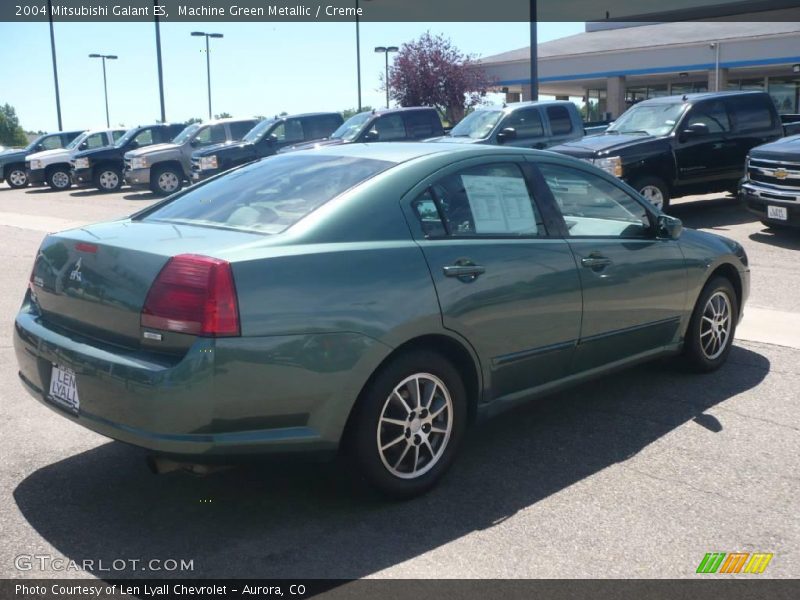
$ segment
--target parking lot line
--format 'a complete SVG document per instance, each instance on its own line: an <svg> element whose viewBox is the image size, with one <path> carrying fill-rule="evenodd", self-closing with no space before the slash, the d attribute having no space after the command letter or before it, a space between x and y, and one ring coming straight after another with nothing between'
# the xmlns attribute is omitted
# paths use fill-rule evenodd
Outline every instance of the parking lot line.
<svg viewBox="0 0 800 600"><path fill-rule="evenodd" d="M740 340L759 342L800 349L800 313L796 313L748 306L745 310L744 318L737 328L735 337Z"/></svg>
<svg viewBox="0 0 800 600"><path fill-rule="evenodd" d="M5 226L37 231L48 233L51 232L64 230L85 225L90 222L83 220L72 220L55 217L42 216L11 212L0 212L0 226Z"/></svg>

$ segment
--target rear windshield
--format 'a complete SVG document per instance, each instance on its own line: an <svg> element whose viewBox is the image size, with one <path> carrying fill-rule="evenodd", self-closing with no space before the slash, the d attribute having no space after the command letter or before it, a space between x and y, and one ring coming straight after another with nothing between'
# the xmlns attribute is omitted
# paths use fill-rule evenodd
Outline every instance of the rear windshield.
<svg viewBox="0 0 800 600"><path fill-rule="evenodd" d="M280 233L326 202L363 181L392 166L392 162L354 157L322 156L315 153L299 153L271 157L235 171L192 189L142 217L143 221L163 221L238 229L270 234Z"/></svg>

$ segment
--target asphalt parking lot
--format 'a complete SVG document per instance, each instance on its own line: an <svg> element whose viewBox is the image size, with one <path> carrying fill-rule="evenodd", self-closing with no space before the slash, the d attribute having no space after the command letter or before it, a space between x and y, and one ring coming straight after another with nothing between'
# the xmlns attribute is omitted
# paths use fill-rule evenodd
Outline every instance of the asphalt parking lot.
<svg viewBox="0 0 800 600"><path fill-rule="evenodd" d="M0 190L0 339L0 505L0 577L92 577L91 572L19 569L19 555L42 555L111 565L113 560L192 559L192 572L155 572L132 567L110 573L94 570L96 576L492 578L519 577L666 578L691 577L706 552L767 552L775 555L762 577L800 578L800 522L797 518L800 452L800 260L800 232L769 231L727 195L677 201L671 212L689 225L732 237L746 246L752 270L752 292L738 340L725 367L710 375L689 375L665 360L601 379L508 413L471 432L452 471L431 494L405 503L387 503L361 486L341 463L252 465L200 478L182 474L151 476L140 450L113 442L70 423L31 399L18 382L10 330L40 241L46 232L129 214L155 201L150 194L125 190L112 196L81 190L57 193L36 189L12 190L2 183Z"/></svg>

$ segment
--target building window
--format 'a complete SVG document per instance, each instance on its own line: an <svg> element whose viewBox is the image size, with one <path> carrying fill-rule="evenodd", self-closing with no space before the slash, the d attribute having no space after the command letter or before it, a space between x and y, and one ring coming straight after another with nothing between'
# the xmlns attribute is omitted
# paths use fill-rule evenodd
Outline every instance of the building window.
<svg viewBox="0 0 800 600"><path fill-rule="evenodd" d="M792 79L785 79L769 78L769 93L775 104L779 114L795 114L800 112L800 78Z"/></svg>
<svg viewBox="0 0 800 600"><path fill-rule="evenodd" d="M688 82L686 83L673 83L671 86L671 95L680 95L692 93L703 93L708 91L707 82Z"/></svg>
<svg viewBox="0 0 800 600"><path fill-rule="evenodd" d="M584 106L582 110L584 121L589 122L599 122L604 120L607 109L607 91L604 89L588 89L586 94Z"/></svg>
<svg viewBox="0 0 800 600"><path fill-rule="evenodd" d="M642 86L633 87L626 88L626 104L630 106L644 100L668 95L667 84L662 85Z"/></svg>
<svg viewBox="0 0 800 600"><path fill-rule="evenodd" d="M765 91L765 83L764 78L759 78L757 79L728 80L728 89L748 91Z"/></svg>

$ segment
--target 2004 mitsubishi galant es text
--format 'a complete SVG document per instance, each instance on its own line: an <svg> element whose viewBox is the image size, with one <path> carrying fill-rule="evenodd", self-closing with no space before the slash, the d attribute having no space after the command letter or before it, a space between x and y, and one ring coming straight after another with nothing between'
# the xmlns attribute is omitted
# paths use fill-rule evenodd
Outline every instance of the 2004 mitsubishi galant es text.
<svg viewBox="0 0 800 600"><path fill-rule="evenodd" d="M126 219L48 235L41 246L14 330L20 380L36 398L91 430L150 450L157 456L196 463L262 453L312 451L332 454L343 445L371 483L393 496L411 496L430 488L450 466L467 425L522 400L645 359L680 353L692 368L708 372L725 362L749 287L749 269L743 248L732 240L683 228L677 219L661 214L621 181L584 162L548 152L457 144L380 143L347 145L270 157L194 186Z"/></svg>

